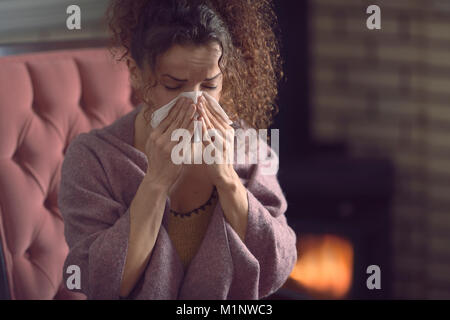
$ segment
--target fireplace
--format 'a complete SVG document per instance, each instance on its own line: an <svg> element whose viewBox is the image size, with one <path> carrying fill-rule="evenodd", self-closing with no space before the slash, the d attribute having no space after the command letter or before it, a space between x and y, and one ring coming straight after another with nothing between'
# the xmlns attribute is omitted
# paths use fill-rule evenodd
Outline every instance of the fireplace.
<svg viewBox="0 0 450 320"><path fill-rule="evenodd" d="M288 200L287 219L297 235L298 261L289 278L282 288L268 299L387 299L391 296L390 230L390 211L393 180L393 168L388 160L348 157L343 153L319 154L295 163L288 163L280 167L279 179ZM379 265L381 273L381 289L368 289L367 280L371 274L366 271L370 265Z"/></svg>
<svg viewBox="0 0 450 320"><path fill-rule="evenodd" d="M340 78L336 76L339 81L317 93L315 69L320 65L312 48L317 24L311 24L310 17L314 15L314 3L309 1L286 2L275 0L281 30L282 52L285 61L284 68L288 80L279 89L279 111L271 128L280 128L280 159L279 180L288 201L286 216L298 239L298 262L291 275L282 288L268 299L376 299L392 297L391 290L391 200L393 193L394 167L389 158L356 157L351 145L346 142L344 133L336 136L333 125L338 122L344 132L350 115L346 118L336 112L328 116L334 121L331 126L323 128L329 139L322 139L317 134L317 95L326 99L328 91L341 90ZM372 265L380 266L381 275L381 289L368 290L366 282L369 276L366 269ZM357 89L345 91L348 97L353 96ZM358 133L352 137L358 140ZM325 105L323 113L328 113ZM353 102L348 101L349 109ZM323 68L330 68L328 63ZM343 57L347 63L349 58ZM372 154L376 152L358 154Z"/></svg>

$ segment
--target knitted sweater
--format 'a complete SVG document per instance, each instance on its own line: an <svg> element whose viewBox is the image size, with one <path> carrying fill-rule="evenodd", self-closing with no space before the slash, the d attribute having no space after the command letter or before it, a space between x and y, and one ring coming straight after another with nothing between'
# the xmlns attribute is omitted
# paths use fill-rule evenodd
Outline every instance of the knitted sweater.
<svg viewBox="0 0 450 320"><path fill-rule="evenodd" d="M207 206L205 209L187 216L181 216L171 213L169 214L168 229L168 233L177 252L183 264L185 271L200 246L212 216L214 206ZM211 199L211 205L216 206L216 198Z"/></svg>
<svg viewBox="0 0 450 320"><path fill-rule="evenodd" d="M161 226L147 266L128 298L135 299L260 299L271 294L283 285L293 268L297 259L296 236L288 224L285 214L287 202L278 182L276 174L268 175L261 170L264 164L237 164L232 165L247 190L248 206L248 222L244 242L226 220L220 202L216 202L206 232L198 250L186 270L168 234L170 199L167 198ZM130 225L130 204L146 172L148 164L146 155L134 147L134 122L140 108L138 107L106 127L78 135L70 144L66 152L61 172L61 181L58 197L58 205L64 219L64 231L69 250L63 270L72 265L79 266L81 273L81 288L72 290L84 293L90 299L119 299L120 286L127 254ZM65 285L70 274L63 272ZM266 143L267 150L274 154Z"/></svg>

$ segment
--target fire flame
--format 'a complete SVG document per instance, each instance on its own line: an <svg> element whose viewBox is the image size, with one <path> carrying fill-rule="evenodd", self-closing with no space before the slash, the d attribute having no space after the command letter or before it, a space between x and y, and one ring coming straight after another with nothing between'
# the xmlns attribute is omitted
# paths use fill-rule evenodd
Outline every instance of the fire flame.
<svg viewBox="0 0 450 320"><path fill-rule="evenodd" d="M341 237L333 235L307 235L298 237L298 260L290 276L290 281L301 287L305 290L312 296L316 298L324 298L339 299L344 298L349 291L352 283L353 265L353 258L354 256L353 247L349 241Z"/></svg>

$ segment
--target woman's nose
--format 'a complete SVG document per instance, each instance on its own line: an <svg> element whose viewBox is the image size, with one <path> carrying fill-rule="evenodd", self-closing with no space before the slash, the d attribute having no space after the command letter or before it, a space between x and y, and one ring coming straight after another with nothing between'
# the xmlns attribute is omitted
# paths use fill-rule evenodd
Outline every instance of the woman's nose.
<svg viewBox="0 0 450 320"><path fill-rule="evenodd" d="M186 92L199 91L201 91L201 86L200 84L197 84L193 85L189 85L185 87Z"/></svg>

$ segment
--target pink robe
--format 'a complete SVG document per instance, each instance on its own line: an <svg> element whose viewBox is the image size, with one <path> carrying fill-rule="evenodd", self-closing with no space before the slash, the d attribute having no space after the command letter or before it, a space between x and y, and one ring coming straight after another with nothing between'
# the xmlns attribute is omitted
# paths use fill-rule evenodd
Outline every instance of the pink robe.
<svg viewBox="0 0 450 320"><path fill-rule="evenodd" d="M273 293L283 285L293 268L297 258L296 235L287 222L285 214L287 203L275 174L267 176L261 172L261 164L232 164L247 190L249 208L247 230L244 243L225 219L221 204L217 203L207 230L199 249L185 273L181 261L168 235L167 224L170 202L167 198L163 220L148 265L128 298L137 299L260 299ZM62 176L58 199L59 208L64 218L66 239L70 249L64 265L64 284L70 274L65 272L70 265L79 265L81 273L81 289L75 291L84 293L88 299L119 299L119 290L127 252L130 224L130 204L145 174L148 164L145 154L133 147L134 135L134 120L141 107L137 107L107 127L80 134L72 141L67 150L62 168Z"/></svg>

